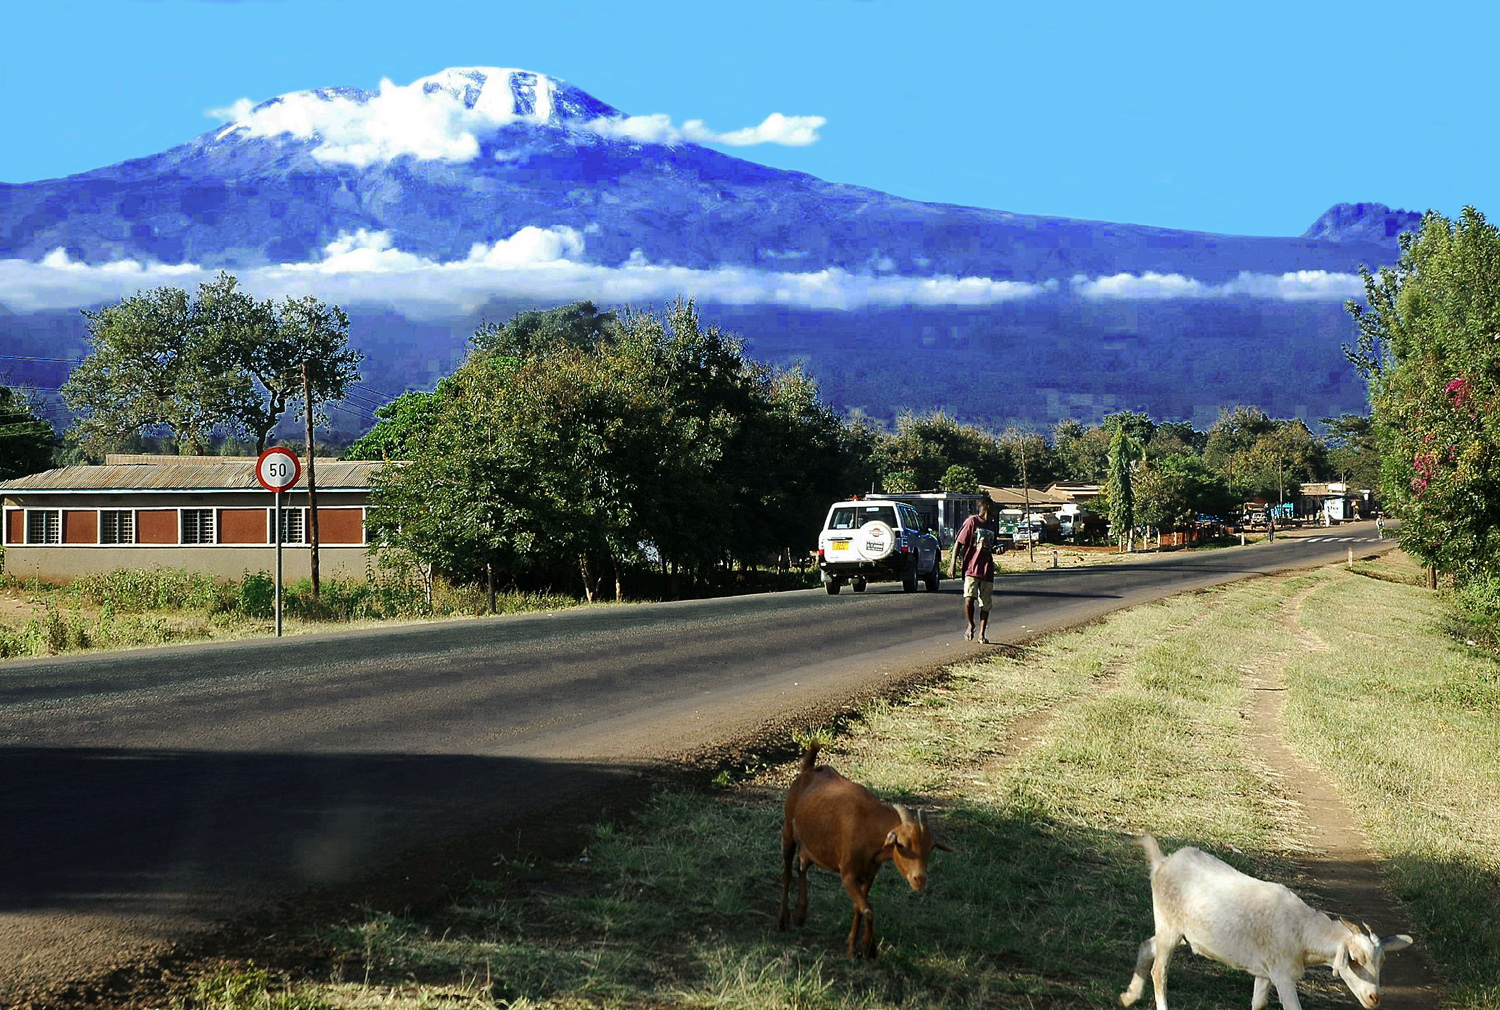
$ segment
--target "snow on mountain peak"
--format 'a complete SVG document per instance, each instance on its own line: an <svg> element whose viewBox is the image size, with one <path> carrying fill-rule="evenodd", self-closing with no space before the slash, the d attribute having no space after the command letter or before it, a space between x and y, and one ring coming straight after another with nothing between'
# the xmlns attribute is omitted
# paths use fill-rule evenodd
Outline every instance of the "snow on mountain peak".
<svg viewBox="0 0 1500 1010"><path fill-rule="evenodd" d="M312 143L311 157L321 162L365 167L407 154L420 160L471 161L480 154L481 140L511 125L570 129L627 120L621 112L563 81L522 69L483 67L450 68L401 86L384 79L374 93L345 87L292 92L253 106L244 98L227 109L213 110L209 114L232 120L212 140L289 137Z"/></svg>
<svg viewBox="0 0 1500 1010"><path fill-rule="evenodd" d="M739 146L767 143L803 146L816 142L824 117L770 114L760 125L723 133L711 130L700 120L690 120L677 128L665 114L629 116L562 80L519 68L454 67L400 86L384 78L374 93L345 87L293 92L253 106L247 98L208 114L231 121L213 135L210 144L254 138L292 138L313 144L310 154L318 162L365 167L406 155L421 160L468 162L479 156L485 140L511 125L558 130L575 139L588 137L642 144L712 143ZM494 150L495 157L504 159L504 151Z"/></svg>

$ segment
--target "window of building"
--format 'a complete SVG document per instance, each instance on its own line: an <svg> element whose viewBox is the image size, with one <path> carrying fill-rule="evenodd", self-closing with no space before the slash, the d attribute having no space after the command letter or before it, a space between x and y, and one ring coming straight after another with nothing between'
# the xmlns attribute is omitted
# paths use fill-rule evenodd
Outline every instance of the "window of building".
<svg viewBox="0 0 1500 1010"><path fill-rule="evenodd" d="M61 524L60 509L34 509L26 511L26 544L56 544L61 542Z"/></svg>
<svg viewBox="0 0 1500 1010"><path fill-rule="evenodd" d="M181 514L181 544L212 544L216 542L215 533L215 511L211 509L182 509Z"/></svg>
<svg viewBox="0 0 1500 1010"><path fill-rule="evenodd" d="M99 543L104 544L131 544L136 543L134 515L133 510L101 510L99 517Z"/></svg>
<svg viewBox="0 0 1500 1010"><path fill-rule="evenodd" d="M305 543L305 509L297 508L281 510L280 535L282 544L300 544Z"/></svg>

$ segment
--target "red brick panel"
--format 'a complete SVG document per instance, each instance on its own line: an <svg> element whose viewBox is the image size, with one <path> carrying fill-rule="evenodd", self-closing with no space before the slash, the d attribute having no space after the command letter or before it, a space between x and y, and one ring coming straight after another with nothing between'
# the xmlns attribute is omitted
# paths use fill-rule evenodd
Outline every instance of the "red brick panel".
<svg viewBox="0 0 1500 1010"><path fill-rule="evenodd" d="M136 514L136 530L137 544L177 544L179 539L178 522L178 512L174 509L162 509L160 510L139 510Z"/></svg>
<svg viewBox="0 0 1500 1010"><path fill-rule="evenodd" d="M361 509L357 508L318 508L319 540L324 544L362 544L364 540Z"/></svg>
<svg viewBox="0 0 1500 1010"><path fill-rule="evenodd" d="M93 544L98 542L98 514L96 510L62 510L62 542L66 544Z"/></svg>
<svg viewBox="0 0 1500 1010"><path fill-rule="evenodd" d="M24 510L16 509L6 512L5 542L9 544L20 544L24 542L24 531L25 527Z"/></svg>
<svg viewBox="0 0 1500 1010"><path fill-rule="evenodd" d="M268 542L268 512L262 508L246 508L244 509L221 509L219 513L219 542L229 544L264 544Z"/></svg>

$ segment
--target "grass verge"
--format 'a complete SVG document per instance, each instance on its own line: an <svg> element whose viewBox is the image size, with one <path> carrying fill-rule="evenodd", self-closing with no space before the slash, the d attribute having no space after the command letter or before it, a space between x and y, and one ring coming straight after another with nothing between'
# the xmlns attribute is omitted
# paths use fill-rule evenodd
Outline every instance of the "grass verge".
<svg viewBox="0 0 1500 1010"><path fill-rule="evenodd" d="M1495 857L1500 847L1500 751L1496 735L1500 663L1447 635L1442 600L1406 582L1408 564L1387 559L1241 583L1140 608L952 672L945 682L900 700L870 704L825 751L826 760L890 798L923 805L958 852L936 856L927 893L911 894L893 870L884 870L872 893L883 954L870 964L842 957L851 908L834 876L814 870L808 924L800 931L778 933L780 799L793 767L753 768L719 777L717 788L663 790L634 821L596 826L585 849L546 859L502 860L441 913L424 919L375 910L323 928L320 938L336 966L329 978L296 987L300 995L332 1008L510 1007L953 1008L1107 1007L1128 980L1137 945L1152 928L1145 861L1130 835L1151 829L1168 848L1196 843L1249 872L1301 886L1295 865L1314 850L1304 813L1257 755L1245 675L1274 666L1287 686L1286 733L1292 745L1336 780L1383 860L1387 879L1411 913L1414 931L1445 973L1452 1007L1500 1007L1500 964L1492 934L1479 929L1497 900ZM1251 979L1185 953L1173 962L1171 1005L1179 1010L1243 1004ZM1306 1008L1348 1006L1352 997L1319 968L1301 985Z"/></svg>

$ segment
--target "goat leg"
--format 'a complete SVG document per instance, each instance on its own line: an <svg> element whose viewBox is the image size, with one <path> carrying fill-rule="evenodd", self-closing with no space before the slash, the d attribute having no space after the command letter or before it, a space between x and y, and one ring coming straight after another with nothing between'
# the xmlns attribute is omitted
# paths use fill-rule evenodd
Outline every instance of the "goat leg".
<svg viewBox="0 0 1500 1010"><path fill-rule="evenodd" d="M847 943L847 953L849 957L856 957L856 944L862 920L866 922L866 941L862 952L867 956L871 956L874 938L873 931L873 911L867 899L868 884L860 879L855 872L846 870L841 876L845 888L854 906L854 915Z"/></svg>
<svg viewBox="0 0 1500 1010"><path fill-rule="evenodd" d="M1139 946L1137 961L1132 978L1126 990L1120 994L1119 1001L1122 1006L1132 1006L1143 993L1145 984L1155 959L1155 940L1154 935Z"/></svg>
<svg viewBox="0 0 1500 1010"><path fill-rule="evenodd" d="M1166 995L1166 983L1169 966L1176 947L1182 938L1180 934L1170 934L1158 932L1154 938L1155 957L1151 972L1156 1006L1156 1010L1167 1010Z"/></svg>
<svg viewBox="0 0 1500 1010"><path fill-rule="evenodd" d="M788 832L783 832L783 859L782 892L778 916L778 930L787 930L788 922L788 902L791 880L791 871L796 845L795 840L791 839Z"/></svg>
<svg viewBox="0 0 1500 1010"><path fill-rule="evenodd" d="M1256 976L1252 997L1251 1010L1265 1010L1268 1004L1271 984L1269 978Z"/></svg>
<svg viewBox="0 0 1500 1010"><path fill-rule="evenodd" d="M1274 977L1270 980L1275 987L1283 1010L1302 1010L1296 987L1296 980L1288 976Z"/></svg>
<svg viewBox="0 0 1500 1010"><path fill-rule="evenodd" d="M808 907L808 878L810 862L804 857L799 865L799 893L798 902L793 919L794 924L800 928L805 924Z"/></svg>

